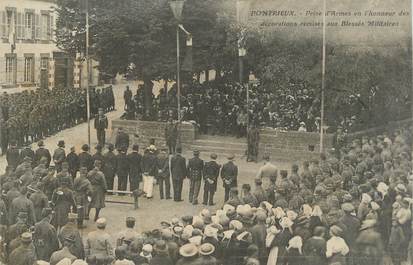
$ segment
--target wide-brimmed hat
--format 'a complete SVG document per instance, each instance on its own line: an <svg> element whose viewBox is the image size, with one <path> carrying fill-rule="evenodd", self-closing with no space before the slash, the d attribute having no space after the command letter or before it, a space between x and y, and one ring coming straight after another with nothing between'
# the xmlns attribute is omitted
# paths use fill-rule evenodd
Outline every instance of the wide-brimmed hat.
<svg viewBox="0 0 413 265"><path fill-rule="evenodd" d="M179 252L179 254L183 257L192 257L198 254L198 249L195 244L189 243L180 247Z"/></svg>
<svg viewBox="0 0 413 265"><path fill-rule="evenodd" d="M201 245L199 249L199 253L204 256L207 256L212 254L213 252L214 254L215 248L212 244L208 243L205 243Z"/></svg>

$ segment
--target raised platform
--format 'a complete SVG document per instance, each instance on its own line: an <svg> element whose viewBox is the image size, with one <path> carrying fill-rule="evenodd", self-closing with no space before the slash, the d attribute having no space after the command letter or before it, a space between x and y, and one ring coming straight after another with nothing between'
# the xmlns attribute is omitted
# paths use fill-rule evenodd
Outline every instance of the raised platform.
<svg viewBox="0 0 413 265"><path fill-rule="evenodd" d="M319 133L310 133L291 131L279 131L269 128L261 129L260 136L259 155L260 159L264 153L269 153L273 160L284 161L300 161L317 158L319 155ZM183 123L180 125L181 135L180 140L183 147L184 151L194 150L196 149L205 154L213 152L222 155L234 154L238 157L244 157L247 149L247 143L245 138L238 138L226 136L198 135L196 126L190 123ZM164 135L166 123L160 122L137 121L123 120L114 120L112 123L112 130L113 134L111 138L112 143L119 127L121 127L130 135L131 143L137 143L143 148L147 147L151 138L155 139L157 147L165 147L165 142ZM327 134L325 137L325 149L332 148L333 139L333 135Z"/></svg>

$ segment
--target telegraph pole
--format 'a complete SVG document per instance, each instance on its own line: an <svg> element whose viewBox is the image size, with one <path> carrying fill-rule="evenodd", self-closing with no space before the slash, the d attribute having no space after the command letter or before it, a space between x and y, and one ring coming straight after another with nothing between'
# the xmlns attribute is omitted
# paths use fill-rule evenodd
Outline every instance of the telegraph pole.
<svg viewBox="0 0 413 265"><path fill-rule="evenodd" d="M323 27L322 54L322 70L321 91L321 109L320 134L320 152L321 154L324 150L324 118L325 92L325 77L326 47L326 0L324 0L323 3Z"/></svg>

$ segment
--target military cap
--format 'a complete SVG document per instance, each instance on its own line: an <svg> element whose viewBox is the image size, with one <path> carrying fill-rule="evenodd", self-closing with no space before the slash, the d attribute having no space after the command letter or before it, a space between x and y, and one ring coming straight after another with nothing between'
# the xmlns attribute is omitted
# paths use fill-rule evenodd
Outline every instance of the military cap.
<svg viewBox="0 0 413 265"><path fill-rule="evenodd" d="M217 154L213 153L210 155L210 158L214 160L217 159Z"/></svg>
<svg viewBox="0 0 413 265"><path fill-rule="evenodd" d="M107 223L106 219L104 218L99 218L96 222L97 227L100 228L105 228Z"/></svg>
<svg viewBox="0 0 413 265"><path fill-rule="evenodd" d="M37 145L40 147L44 147L45 146L43 141L41 140L40 140Z"/></svg>
<svg viewBox="0 0 413 265"><path fill-rule="evenodd" d="M33 242L32 241L32 234L28 232L24 232L21 236L21 241L27 243Z"/></svg>
<svg viewBox="0 0 413 265"><path fill-rule="evenodd" d="M227 158L228 160L232 160L236 157L235 156L234 154L230 154Z"/></svg>
<svg viewBox="0 0 413 265"><path fill-rule="evenodd" d="M348 203L343 203L341 207L343 211L350 213L354 211L355 209L354 205L350 203L346 202Z"/></svg>

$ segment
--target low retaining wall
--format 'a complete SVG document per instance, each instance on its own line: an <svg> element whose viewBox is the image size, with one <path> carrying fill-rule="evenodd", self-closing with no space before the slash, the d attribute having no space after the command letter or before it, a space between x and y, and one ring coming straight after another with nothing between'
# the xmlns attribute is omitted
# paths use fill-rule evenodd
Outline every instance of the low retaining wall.
<svg viewBox="0 0 413 265"><path fill-rule="evenodd" d="M272 129L262 129L260 135L259 153L262 154L269 153L272 157L276 157L282 161L285 156L286 160L298 160L296 161L314 159L319 157L320 145L320 136L318 133L310 132L286 131L279 131ZM333 143L334 135L330 134L324 134L324 150L332 149Z"/></svg>
<svg viewBox="0 0 413 265"><path fill-rule="evenodd" d="M155 138L156 146L161 147L165 147L165 131L166 123L164 122L143 121L131 120L122 120L118 119L112 121L112 131L111 142L114 142L118 130L121 126L129 135L131 144L139 144L143 148L148 147L150 139ZM179 128L181 132L180 141L184 144L192 144L196 138L197 130L193 124L189 123L181 123Z"/></svg>

